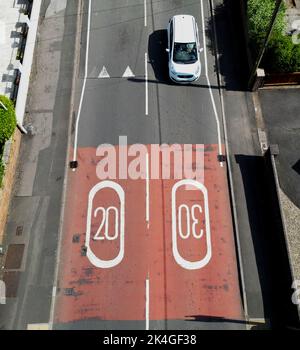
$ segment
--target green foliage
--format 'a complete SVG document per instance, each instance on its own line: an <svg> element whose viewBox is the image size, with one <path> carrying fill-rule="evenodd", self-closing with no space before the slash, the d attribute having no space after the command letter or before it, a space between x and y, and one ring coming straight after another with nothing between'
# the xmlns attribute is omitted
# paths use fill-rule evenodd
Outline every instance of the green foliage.
<svg viewBox="0 0 300 350"><path fill-rule="evenodd" d="M274 72L296 72L300 71L300 45L296 45L292 43L292 38L288 36L282 36L277 39L276 43L267 50L263 63L267 66L269 71Z"/></svg>
<svg viewBox="0 0 300 350"><path fill-rule="evenodd" d="M263 42L265 38L267 30L271 20L273 12L275 8L275 0L248 0L248 23L249 33L250 39L254 45L260 46ZM282 4L275 22L270 41L270 45L277 38L283 34L286 25L284 17L285 15L285 6L283 2Z"/></svg>
<svg viewBox="0 0 300 350"><path fill-rule="evenodd" d="M16 117L13 103L11 100L4 96L0 96L0 101L4 104L7 109L6 111L0 104L0 143L3 144L11 137L16 127Z"/></svg>
<svg viewBox="0 0 300 350"><path fill-rule="evenodd" d="M2 181L4 176L5 168L4 164L3 163L1 159L0 162L0 189L2 186Z"/></svg>
<svg viewBox="0 0 300 350"><path fill-rule="evenodd" d="M283 1L280 10L275 22L270 40L263 61L263 65L266 70L272 72L293 72L300 71L300 45L293 44L291 37L287 36L285 33L286 28L285 15L286 8ZM263 43L265 38L267 29L271 19L275 6L275 0L248 0L248 26L251 45L255 56Z"/></svg>

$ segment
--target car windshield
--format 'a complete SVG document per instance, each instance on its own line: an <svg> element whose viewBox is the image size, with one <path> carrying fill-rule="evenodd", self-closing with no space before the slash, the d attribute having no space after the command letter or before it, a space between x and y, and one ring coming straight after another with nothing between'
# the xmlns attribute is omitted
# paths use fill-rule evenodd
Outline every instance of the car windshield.
<svg viewBox="0 0 300 350"><path fill-rule="evenodd" d="M196 43L174 43L174 55L173 59L175 63L188 64L195 63L197 60L197 48Z"/></svg>

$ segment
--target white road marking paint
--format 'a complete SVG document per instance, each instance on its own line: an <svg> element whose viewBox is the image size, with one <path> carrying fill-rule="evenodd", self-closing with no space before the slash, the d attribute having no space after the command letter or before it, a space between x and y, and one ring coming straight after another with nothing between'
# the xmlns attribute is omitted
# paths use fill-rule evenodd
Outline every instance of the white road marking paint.
<svg viewBox="0 0 300 350"><path fill-rule="evenodd" d="M123 78L131 77L135 77L135 76L129 66L128 66L125 71L123 75Z"/></svg>
<svg viewBox="0 0 300 350"><path fill-rule="evenodd" d="M220 122L213 94L209 77L208 70L207 49L206 43L205 28L204 13L203 0L200 0L201 8L202 27L203 41L204 52L205 66L205 74L209 88L209 91L212 104L217 125L218 140L219 154L220 155L222 155L222 148L221 135ZM223 162L220 162L220 166L222 167L224 166Z"/></svg>
<svg viewBox="0 0 300 350"><path fill-rule="evenodd" d="M149 167L149 153L147 153L146 158L146 217L147 227L149 230L150 224L150 184Z"/></svg>
<svg viewBox="0 0 300 350"><path fill-rule="evenodd" d="M146 326L146 330L149 330L150 328L150 280L148 279L146 279L146 297L145 314Z"/></svg>
<svg viewBox="0 0 300 350"><path fill-rule="evenodd" d="M87 37L86 51L85 64L85 70L84 81L80 99L79 108L78 110L75 128L74 146L73 161L76 161L77 157L78 139L78 132L79 124L81 113L84 95L85 94L86 84L88 76L88 71L89 51L90 36L91 22L91 0L89 0L88 15ZM75 169L72 170L75 171Z"/></svg>
<svg viewBox="0 0 300 350"><path fill-rule="evenodd" d="M110 181L103 181L94 186L92 190L90 191L88 201L87 223L86 234L86 240L85 245L87 249L87 256L91 263L96 267L105 269L114 267L120 264L124 257L125 243L125 194L123 188L118 184L114 182ZM93 201L97 193L103 189L107 188L111 188L118 194L120 202L120 250L118 255L116 258L109 260L103 260L96 256L92 251L90 247L91 233L91 228L93 212Z"/></svg>
<svg viewBox="0 0 300 350"><path fill-rule="evenodd" d="M145 113L147 117L149 114L149 98L148 81L148 55L149 54L145 53Z"/></svg>
<svg viewBox="0 0 300 350"><path fill-rule="evenodd" d="M106 78L110 78L110 75L109 75L107 70L105 66L104 65L98 77L99 78L101 79Z"/></svg>
<svg viewBox="0 0 300 350"><path fill-rule="evenodd" d="M32 331L44 331L49 330L51 329L49 325L49 324L44 323L46 324L28 324L27 326L27 330Z"/></svg>
<svg viewBox="0 0 300 350"><path fill-rule="evenodd" d="M175 260L179 265L185 269L189 270L193 270L200 269L206 266L209 262L212 256L211 234L210 231L210 220L208 198L208 192L205 186L201 183L197 181L189 179L185 179L178 182L173 186L172 193L172 247L173 253ZM202 260L192 262L185 259L181 256L178 250L177 239L177 217L176 194L177 190L183 186L193 186L203 193L204 199L205 226L206 239L207 251L206 255ZM178 223L181 225L181 222Z"/></svg>
<svg viewBox="0 0 300 350"><path fill-rule="evenodd" d="M147 0L144 0L144 26L147 27Z"/></svg>

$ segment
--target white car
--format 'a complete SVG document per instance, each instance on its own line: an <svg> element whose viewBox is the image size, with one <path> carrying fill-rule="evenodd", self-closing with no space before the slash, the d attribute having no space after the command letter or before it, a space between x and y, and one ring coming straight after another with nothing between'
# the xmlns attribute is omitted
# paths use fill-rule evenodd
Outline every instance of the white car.
<svg viewBox="0 0 300 350"><path fill-rule="evenodd" d="M198 31L198 27L194 17L190 15L176 15L170 19L167 30L168 32L168 47L166 50L169 55L169 75L172 80L176 82L192 82L198 79L201 74L200 52L204 50L200 48Z"/></svg>

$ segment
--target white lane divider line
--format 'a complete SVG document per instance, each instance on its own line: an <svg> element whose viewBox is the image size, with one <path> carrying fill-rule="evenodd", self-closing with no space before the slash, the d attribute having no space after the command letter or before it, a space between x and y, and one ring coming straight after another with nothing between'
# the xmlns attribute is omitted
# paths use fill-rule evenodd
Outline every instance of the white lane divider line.
<svg viewBox="0 0 300 350"><path fill-rule="evenodd" d="M122 77L125 78L131 77L135 77L135 76L134 74L129 66L128 65Z"/></svg>
<svg viewBox="0 0 300 350"><path fill-rule="evenodd" d="M200 0L201 8L202 26L203 42L204 50L205 70L205 74L209 88L209 91L212 104L217 125L218 140L219 154L221 157L222 155L222 149L221 134L220 123L214 97L213 94L209 77L208 70L207 49L206 43L205 28L204 13L203 0ZM224 166L223 162L220 162L220 166L222 167Z"/></svg>
<svg viewBox="0 0 300 350"><path fill-rule="evenodd" d="M91 0L89 0L88 16L87 35L86 53L85 62L85 68L84 81L80 99L79 107L77 115L76 123L75 128L74 149L73 160L75 162L77 158L78 136L79 121L80 119L83 101L84 96L86 87L86 83L88 76L88 71L89 51L90 36L91 20ZM75 171L75 168L72 170Z"/></svg>
<svg viewBox="0 0 300 350"><path fill-rule="evenodd" d="M149 330L150 328L150 283L149 279L146 279L146 297L145 314L146 326L146 330Z"/></svg>
<svg viewBox="0 0 300 350"><path fill-rule="evenodd" d="M150 225L150 187L149 170L149 153L147 153L146 158L146 215L147 229L149 229Z"/></svg>
<svg viewBox="0 0 300 350"><path fill-rule="evenodd" d="M144 0L144 26L147 27L147 0Z"/></svg>
<svg viewBox="0 0 300 350"><path fill-rule="evenodd" d="M148 82L148 53L145 53L145 113L147 117L149 114L149 99Z"/></svg>
<svg viewBox="0 0 300 350"><path fill-rule="evenodd" d="M110 76L105 66L103 66L103 67L98 77L98 78L102 79L106 78L110 78Z"/></svg>

